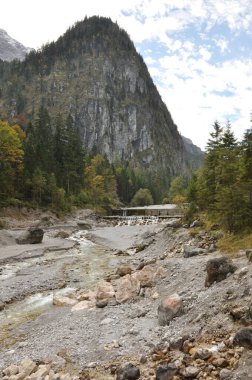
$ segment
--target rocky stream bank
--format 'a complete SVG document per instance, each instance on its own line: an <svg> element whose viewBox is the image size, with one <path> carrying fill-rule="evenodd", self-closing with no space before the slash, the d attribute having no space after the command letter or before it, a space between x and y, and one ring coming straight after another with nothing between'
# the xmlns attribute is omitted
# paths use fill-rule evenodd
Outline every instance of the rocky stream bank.
<svg viewBox="0 0 252 380"><path fill-rule="evenodd" d="M21 230L15 225L8 229L0 231L0 376L6 380L42 379L47 380L93 379L100 380L154 379L161 380L200 379L224 379L241 380L252 379L252 299L252 267L245 254L238 254L231 259L216 249L216 233L207 233L199 228L184 228L176 221L158 223L113 226L84 213L79 215L61 223L55 220L50 223L39 223L45 232L42 243L36 244L17 244L15 239L23 233L23 228L36 223L30 220L28 225L21 224Z"/></svg>

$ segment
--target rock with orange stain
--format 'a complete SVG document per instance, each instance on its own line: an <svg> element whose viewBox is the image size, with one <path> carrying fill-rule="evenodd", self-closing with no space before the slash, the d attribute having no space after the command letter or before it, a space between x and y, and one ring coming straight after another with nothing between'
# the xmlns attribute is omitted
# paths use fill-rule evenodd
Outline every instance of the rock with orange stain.
<svg viewBox="0 0 252 380"><path fill-rule="evenodd" d="M175 317L181 314L183 305L182 298L176 293L173 294L164 298L161 302L158 308L158 319L159 325L163 326L168 325L171 320Z"/></svg>

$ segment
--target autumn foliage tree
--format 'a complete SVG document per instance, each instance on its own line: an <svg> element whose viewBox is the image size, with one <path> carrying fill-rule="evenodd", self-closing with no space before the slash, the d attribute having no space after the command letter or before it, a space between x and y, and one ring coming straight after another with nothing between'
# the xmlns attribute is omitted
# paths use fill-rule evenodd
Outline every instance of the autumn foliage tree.
<svg viewBox="0 0 252 380"><path fill-rule="evenodd" d="M10 126L8 122L4 121L0 121L0 196L14 196L15 192L15 184L17 180L23 169L23 162L24 152L22 144L22 140L25 136L17 125Z"/></svg>
<svg viewBox="0 0 252 380"><path fill-rule="evenodd" d="M118 199L117 194L116 180L111 169L106 161L102 156L98 154L91 159L90 163L86 166L84 175L85 181L85 188L87 192L90 204L103 206L105 205L109 205L111 206L117 203Z"/></svg>

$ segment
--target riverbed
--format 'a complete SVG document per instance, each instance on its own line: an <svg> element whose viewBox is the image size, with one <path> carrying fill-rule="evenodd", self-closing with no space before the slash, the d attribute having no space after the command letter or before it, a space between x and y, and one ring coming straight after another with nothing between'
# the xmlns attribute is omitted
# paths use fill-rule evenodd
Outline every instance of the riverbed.
<svg viewBox="0 0 252 380"><path fill-rule="evenodd" d="M19 363L23 358L28 357L38 362L49 362L74 374L89 368L90 372L94 368L91 378L99 380L110 380L116 378L110 374L110 365L130 360L139 363L142 356L148 353L158 344L179 340L181 336L189 336L193 339L208 339L218 333L225 337L233 333L235 325L222 306L231 290L235 297L233 301L242 300L242 305L248 303L250 295L246 290L251 287L252 270L251 266L247 268L247 275L238 279L230 276L220 284L214 284L210 287L205 287L205 269L208 255L201 255L187 259L183 257L183 245L192 242L191 232L184 228L174 229L162 224L119 226L93 226L91 230L81 231L74 228L69 239L54 240L54 232L47 230L45 238L46 244L38 248L29 247L29 251L25 252L21 246L22 254L17 254L17 247L13 248L14 256L1 261L0 296L5 303L5 309L0 312L0 370L12 363ZM112 282L117 270L120 266L129 266L134 274L138 272L145 266L156 270L161 267L163 276L148 287L142 287L138 295L124 303L113 302L101 307L92 306L76 309L71 306L53 306L53 298L55 294L72 298L70 294L86 294L95 289L100 281L109 278L117 290L118 283ZM162 297L177 292L183 299L183 312L178 318L174 318L168 326L159 326L157 315L158 306ZM240 256L236 261L236 266L242 268L247 264ZM213 252L210 257L217 257L220 252Z"/></svg>

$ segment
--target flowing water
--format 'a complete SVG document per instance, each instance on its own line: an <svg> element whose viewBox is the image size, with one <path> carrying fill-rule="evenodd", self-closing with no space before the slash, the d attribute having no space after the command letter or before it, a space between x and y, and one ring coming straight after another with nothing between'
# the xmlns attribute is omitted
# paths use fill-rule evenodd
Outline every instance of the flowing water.
<svg viewBox="0 0 252 380"><path fill-rule="evenodd" d="M40 292L27 297L23 300L6 306L4 310L0 313L0 343L4 341L9 334L10 330L28 320L33 319L44 312L53 307L53 293L64 295L79 288L86 290L94 288L98 281L103 278L105 274L118 265L119 258L113 256L110 251L101 246L97 245L86 239L84 231L79 231L69 238L78 242L78 246L69 250L58 252L49 252L40 257L10 264L3 266L0 275L0 281L18 275L20 270L40 264L45 261L51 263L61 259L63 269L62 276L68 278L67 287L48 292Z"/></svg>

